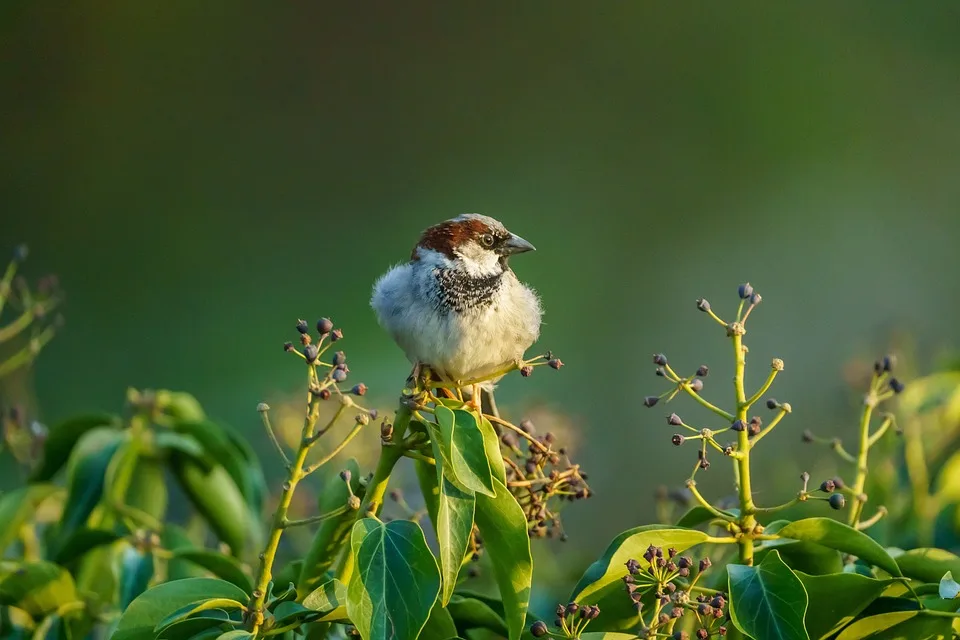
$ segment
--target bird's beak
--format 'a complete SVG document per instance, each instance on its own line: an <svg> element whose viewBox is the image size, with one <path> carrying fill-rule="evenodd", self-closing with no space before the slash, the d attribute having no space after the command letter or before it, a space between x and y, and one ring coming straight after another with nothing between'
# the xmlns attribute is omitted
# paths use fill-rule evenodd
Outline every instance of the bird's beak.
<svg viewBox="0 0 960 640"><path fill-rule="evenodd" d="M510 236L501 246L501 253L505 255L511 255L531 251L535 251L535 247L531 243L519 236L511 233Z"/></svg>

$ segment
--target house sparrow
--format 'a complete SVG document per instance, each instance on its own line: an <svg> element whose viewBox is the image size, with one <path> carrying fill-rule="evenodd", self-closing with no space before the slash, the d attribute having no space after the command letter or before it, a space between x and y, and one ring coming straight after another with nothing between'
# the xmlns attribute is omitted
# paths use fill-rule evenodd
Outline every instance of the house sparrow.
<svg viewBox="0 0 960 640"><path fill-rule="evenodd" d="M382 327L388 331L414 365L415 377L422 366L427 366L433 375L460 387L482 379L488 379L484 386L488 391L500 377L496 373L520 362L525 351L538 339L542 313L539 297L532 289L520 282L508 264L509 256L535 249L529 242L510 232L497 220L480 214L464 214L428 228L422 234L408 263L395 266L378 279L373 289L371 304Z"/></svg>

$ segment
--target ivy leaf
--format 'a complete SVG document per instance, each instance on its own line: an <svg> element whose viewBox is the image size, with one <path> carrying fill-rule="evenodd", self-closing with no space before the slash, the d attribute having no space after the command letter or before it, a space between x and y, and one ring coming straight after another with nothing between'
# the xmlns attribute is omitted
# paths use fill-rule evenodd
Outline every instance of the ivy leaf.
<svg viewBox="0 0 960 640"><path fill-rule="evenodd" d="M483 436L475 416L468 411L459 409L455 411L443 406L437 406L435 412L439 429L433 429L434 435L439 437L439 444L446 466L445 471L449 478L461 485L464 489L492 497L495 495L490 464L488 460Z"/></svg>
<svg viewBox="0 0 960 640"><path fill-rule="evenodd" d="M15 607L24 611L35 619L39 620L56 611L64 604L75 602L79 599L74 581L70 573L60 566L50 562L36 562L21 565L0 580L0 605Z"/></svg>
<svg viewBox="0 0 960 640"><path fill-rule="evenodd" d="M440 591L440 576L436 561L428 547L422 531L416 523L406 520L396 520L385 525L374 518L365 518L356 522L351 533L351 548L355 558L356 568L351 577L347 594L347 610L350 618L364 640L416 640L427 621Z"/></svg>
<svg viewBox="0 0 960 640"><path fill-rule="evenodd" d="M78 442L74 448L67 466L68 480L67 487L68 493L59 527L59 535L65 537L84 524L100 501L104 491L107 468L125 440L125 432L103 427L89 430Z"/></svg>
<svg viewBox="0 0 960 640"><path fill-rule="evenodd" d="M830 518L818 517L795 521L783 527L778 533L782 537L816 543L855 556L880 568L894 576L899 578L902 574L897 564L885 549L866 534Z"/></svg>
<svg viewBox="0 0 960 640"><path fill-rule="evenodd" d="M46 482L52 479L67 463L75 446L84 435L95 428L104 427L119 428L120 420L114 415L103 413L76 416L54 426L50 431L43 447L43 457L41 463L32 473L30 477L30 483Z"/></svg>
<svg viewBox="0 0 960 640"><path fill-rule="evenodd" d="M3 552L19 537L22 526L36 514L41 504L59 490L57 486L50 484L36 484L21 487L3 495L0 499L0 557L3 557Z"/></svg>
<svg viewBox="0 0 960 640"><path fill-rule="evenodd" d="M482 435L487 459L489 463L492 476L506 486L506 475L502 452L501 453L500 441L495 430L487 417L483 417L478 424Z"/></svg>
<svg viewBox="0 0 960 640"><path fill-rule="evenodd" d="M477 497L459 490L445 475L441 479L441 491L437 519L437 539L440 549L440 561L442 580L441 606L446 606L455 589L459 573L470 542L473 527Z"/></svg>
<svg viewBox="0 0 960 640"><path fill-rule="evenodd" d="M52 559L55 563L67 566L80 559L86 554L93 550L103 546L112 544L121 539L122 535L113 531L101 529L81 528L74 532L53 555Z"/></svg>
<svg viewBox="0 0 960 640"><path fill-rule="evenodd" d="M718 518L712 512L702 505L696 505L684 514L676 523L677 527L693 528L714 520ZM735 517L739 517L739 509L733 508L721 512Z"/></svg>
<svg viewBox="0 0 960 640"><path fill-rule="evenodd" d="M465 637L465 631L472 629L486 629L500 636L508 636L508 631L504 618L486 603L479 599L465 595L455 593L447 606L457 628L459 635Z"/></svg>
<svg viewBox="0 0 960 640"><path fill-rule="evenodd" d="M951 618L931 615L919 610L912 611L897 611L866 617L856 621L847 627L837 636L835 640L860 640L868 638L872 640L950 640L953 636Z"/></svg>
<svg viewBox="0 0 960 640"><path fill-rule="evenodd" d="M802 582L782 560L776 550L772 550L758 566L731 564L727 566L731 618L739 630L754 640L809 640L809 636L804 627L804 618L808 604L808 597Z"/></svg>
<svg viewBox="0 0 960 640"><path fill-rule="evenodd" d="M449 640L458 636L458 632L450 612L446 609L439 606L434 606L427 622L417 640Z"/></svg>
<svg viewBox="0 0 960 640"><path fill-rule="evenodd" d="M250 536L249 515L248 508L239 489L233 479L222 466L216 465L208 473L191 458L177 454L172 457L171 466L175 476L194 506L221 540L229 546L234 555L241 555Z"/></svg>
<svg viewBox="0 0 960 640"><path fill-rule="evenodd" d="M760 563L770 550L776 548L785 564L795 571L800 571L813 575L826 575L838 573L844 570L844 565L840 552L834 549L816 543L786 538L763 541L755 548L755 563ZM791 522L784 520L778 520L770 523L765 529L768 534L778 533Z"/></svg>
<svg viewBox="0 0 960 640"><path fill-rule="evenodd" d="M896 580L880 580L855 573L837 573L829 575L811 575L795 571L795 575L800 579L808 596L809 601L805 618L805 626L812 640L823 640L829 638L863 611Z"/></svg>
<svg viewBox="0 0 960 640"><path fill-rule="evenodd" d="M624 590L622 578L627 575L626 561L634 558L644 567L650 566L642 556L650 545L666 548L674 548L680 553L709 539L708 535L702 531L674 526L654 524L633 528L622 533L611 542L602 556L587 569L573 590L570 600L582 604L598 605L604 614L590 623L590 630L627 630L637 625L640 619Z"/></svg>
<svg viewBox="0 0 960 640"><path fill-rule="evenodd" d="M319 587L305 597L302 603L307 608L320 613L322 621L343 621L347 619L346 606L348 596L347 589L339 580L333 579Z"/></svg>
<svg viewBox="0 0 960 640"><path fill-rule="evenodd" d="M960 583L957 583L953 578L952 571L947 571L941 579L939 583L938 594L941 599L948 600L956 598L960 592Z"/></svg>
<svg viewBox="0 0 960 640"><path fill-rule="evenodd" d="M202 549L184 549L173 552L173 558L194 563L218 577L234 584L248 594L252 593L253 589L251 581L244 571L240 563L234 558L214 551Z"/></svg>
<svg viewBox="0 0 960 640"><path fill-rule="evenodd" d="M154 628L171 613L192 603L213 598L224 598L243 602L249 598L240 588L226 581L210 578L188 578L166 582L149 589L135 599L121 616L111 640L153 640L156 634Z"/></svg>
<svg viewBox="0 0 960 640"><path fill-rule="evenodd" d="M154 562L153 553L143 552L136 548L126 544L118 556L119 594L119 604L120 610L126 609L135 598L147 590L148 585L154 574Z"/></svg>
<svg viewBox="0 0 960 640"><path fill-rule="evenodd" d="M493 498L478 494L476 500L475 521L483 537L485 551L490 559L503 603L510 640L518 640L523 633L530 596L533 570L526 516L514 497L499 480L493 480L497 495Z"/></svg>
<svg viewBox="0 0 960 640"><path fill-rule="evenodd" d="M960 575L960 557L943 549L929 548L917 548L899 554L895 559L898 566L905 576L925 582L938 582L945 572L951 572L955 575Z"/></svg>

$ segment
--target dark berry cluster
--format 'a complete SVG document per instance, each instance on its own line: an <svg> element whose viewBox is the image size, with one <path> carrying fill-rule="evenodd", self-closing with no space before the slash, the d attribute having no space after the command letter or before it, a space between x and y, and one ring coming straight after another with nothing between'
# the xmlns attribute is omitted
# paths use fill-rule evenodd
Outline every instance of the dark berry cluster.
<svg viewBox="0 0 960 640"><path fill-rule="evenodd" d="M555 447L555 436L551 431L538 436L531 420L523 420L517 428L500 419L495 419L494 426L506 451L504 456L508 487L523 509L527 518L529 535L534 538L557 538L566 541L560 517L560 507L563 503L589 498L592 494L587 482L587 474L581 471L579 465L572 463L564 447Z"/></svg>
<svg viewBox="0 0 960 640"><path fill-rule="evenodd" d="M600 616L600 608L596 605L583 605L573 602L566 604L558 604L556 610L555 628L557 632L552 634L545 622L537 621L531 627L531 633L534 637L539 638L549 635L560 635L566 638L576 639L580 637L589 623Z"/></svg>
<svg viewBox="0 0 960 640"><path fill-rule="evenodd" d="M682 624L681 620L694 619L693 625L696 629L694 637L704 639L726 635L727 603L724 594L698 587L697 583L712 563L707 556L696 562L690 557L678 554L677 550L650 545L643 555L643 561L631 559L625 563L627 573L623 578L626 591L640 618L637 635L641 638L667 637L674 638L690 638L689 633L675 629Z"/></svg>

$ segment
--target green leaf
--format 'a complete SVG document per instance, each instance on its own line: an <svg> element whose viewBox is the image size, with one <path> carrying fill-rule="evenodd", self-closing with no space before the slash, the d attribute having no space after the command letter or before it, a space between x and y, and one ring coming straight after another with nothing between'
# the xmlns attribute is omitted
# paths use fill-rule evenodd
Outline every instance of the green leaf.
<svg viewBox="0 0 960 640"><path fill-rule="evenodd" d="M316 620L321 616L318 612L306 607L303 605L294 601L286 601L280 603L273 612L277 627L285 626L296 623L302 624L308 621Z"/></svg>
<svg viewBox="0 0 960 640"><path fill-rule="evenodd" d="M170 625L166 627L156 635L157 640L198 640L198 637L215 638L227 631L236 628L240 616L235 611L233 616L221 609L211 609L195 616Z"/></svg>
<svg viewBox="0 0 960 640"><path fill-rule="evenodd" d="M440 496L440 492L438 480L438 466L420 460L414 460L414 465L421 492L429 518L436 532L437 527ZM436 464L442 466L442 464L439 460Z"/></svg>
<svg viewBox="0 0 960 640"><path fill-rule="evenodd" d="M172 612L158 622L154 630L158 633L162 632L166 628L176 623L184 620L199 613L214 610L221 610L228 611L242 609L244 605L236 599L219 597L209 597L192 602Z"/></svg>
<svg viewBox="0 0 960 640"><path fill-rule="evenodd" d="M782 559L791 569L813 575L827 575L843 571L845 567L841 554L836 550L816 543L786 538L763 541L756 546L754 562L760 563L771 549L776 548ZM766 533L771 534L778 533L791 522L784 519L770 522L766 529Z"/></svg>
<svg viewBox="0 0 960 640"><path fill-rule="evenodd" d="M439 428L432 429L434 438L439 440L439 446L447 476L464 490L478 493L492 497L495 495L490 465L486 452L486 446L475 416L468 411L460 410L454 411L439 405L435 410L435 415Z"/></svg>
<svg viewBox="0 0 960 640"><path fill-rule="evenodd" d="M309 593L327 581L326 574L347 542L351 528L356 520L356 512L349 511L341 515L324 519L319 528L304 559L300 574L296 581L298 593L302 596ZM346 483L336 474L330 474L320 495L318 503L318 513L328 513L346 504L350 495ZM351 472L350 487L359 498L365 494L360 482L362 476L358 462L354 457L346 461L345 468Z"/></svg>
<svg viewBox="0 0 960 640"><path fill-rule="evenodd" d="M86 522L103 495L107 468L125 440L125 432L102 427L90 430L82 437L74 448L67 467L68 479L67 496L59 530L61 536L67 536Z"/></svg>
<svg viewBox="0 0 960 640"><path fill-rule="evenodd" d="M193 602L210 598L224 598L241 601L247 600L247 595L235 585L222 580L210 578L189 578L162 583L148 590L135 599L123 613L116 629L110 640L153 640L157 624L171 613Z"/></svg>
<svg viewBox="0 0 960 640"><path fill-rule="evenodd" d="M154 562L153 553L143 552L127 544L122 550L119 557L119 602L120 610L126 609L132 601L146 590L154 574Z"/></svg>
<svg viewBox="0 0 960 640"><path fill-rule="evenodd" d="M938 586L938 594L941 599L948 600L956 598L960 593L960 583L957 583L954 579L951 571L948 571L941 579Z"/></svg>
<svg viewBox="0 0 960 640"><path fill-rule="evenodd" d="M200 403L192 394L185 392L166 390L160 390L156 392L157 404L162 411L167 415L177 420L186 421L202 421L206 419L206 415Z"/></svg>
<svg viewBox="0 0 960 640"><path fill-rule="evenodd" d="M855 573L839 573L821 576L795 572L802 583L809 599L805 620L805 626L812 640L824 640L830 637L870 605L895 580L880 580L863 576Z"/></svg>
<svg viewBox="0 0 960 640"><path fill-rule="evenodd" d="M253 587L250 579L244 572L241 563L234 558L214 551L202 549L185 549L174 552L173 558L191 562L212 573L216 576L234 584L248 594L252 593Z"/></svg>
<svg viewBox="0 0 960 640"><path fill-rule="evenodd" d="M503 457L500 445L500 441L495 430L489 420L484 416L479 423L479 427L482 435L485 449L485 453L488 460L493 478L506 485L506 475Z"/></svg>
<svg viewBox="0 0 960 640"><path fill-rule="evenodd" d="M650 566L642 556L650 545L666 548L674 548L680 553L709 539L708 535L702 531L674 526L654 524L633 528L622 533L611 542L602 556L587 569L573 590L570 600L581 604L598 605L603 613L600 617L590 623L591 630L623 630L632 628L640 622L632 602L625 595L622 578L627 575L626 561L634 558L644 567Z"/></svg>
<svg viewBox="0 0 960 640"><path fill-rule="evenodd" d="M322 614L322 621L342 621L347 619L347 589L339 580L333 579L313 591L304 598L302 604L306 607Z"/></svg>
<svg viewBox="0 0 960 640"><path fill-rule="evenodd" d="M435 560L418 525L408 520L396 520L385 525L372 518L363 518L354 525L351 535L351 547L357 564L348 587L347 609L349 616L364 640L416 640L428 619L440 590L440 574Z"/></svg>
<svg viewBox="0 0 960 640"><path fill-rule="evenodd" d="M51 559L56 563L65 566L78 560L93 549L112 544L121 539L122 535L112 531L101 529L81 528L74 532L56 552Z"/></svg>
<svg viewBox="0 0 960 640"><path fill-rule="evenodd" d="M897 577L902 575L898 565L882 546L864 533L830 518L818 517L799 520L788 524L779 531L779 536L815 543L853 555L880 568Z"/></svg>
<svg viewBox="0 0 960 640"><path fill-rule="evenodd" d="M676 526L686 528L693 528L714 520L718 518L712 512L702 505L696 505L688 511L677 521ZM735 517L739 517L739 509L729 509L721 512Z"/></svg>
<svg viewBox="0 0 960 640"><path fill-rule="evenodd" d="M177 525L170 523L166 523L160 535L162 547L170 551L174 552L174 556L167 563L167 580L180 580L188 578L204 577L207 573L195 563L177 559L175 553L182 550L194 550L198 548L197 544L191 539L187 531Z"/></svg>
<svg viewBox="0 0 960 640"><path fill-rule="evenodd" d="M449 640L458 636L458 632L450 613L448 610L439 606L434 606L428 619L426 624L418 637L418 640Z"/></svg>
<svg viewBox="0 0 960 640"><path fill-rule="evenodd" d="M68 461L75 445L88 432L99 427L108 427L117 428L121 425L119 419L114 415L102 413L76 416L54 426L50 431L43 447L43 458L40 464L32 473L30 477L30 483L46 482L52 479Z"/></svg>
<svg viewBox="0 0 960 640"><path fill-rule="evenodd" d="M164 521L168 504L168 492L164 474L164 465L158 461L140 457L136 463L124 499L124 504L148 514L159 521Z"/></svg>
<svg viewBox="0 0 960 640"><path fill-rule="evenodd" d="M498 480L493 480L497 497L491 498L484 495L476 495L475 520L484 541L484 549L490 559L505 611L510 640L518 640L523 632L530 598L533 567L526 517L522 509L508 489Z"/></svg>
<svg viewBox="0 0 960 640"><path fill-rule="evenodd" d="M948 571L960 576L960 557L945 550L933 548L917 548L902 553L896 556L895 560L903 575L924 582L939 582L940 578Z"/></svg>
<svg viewBox="0 0 960 640"><path fill-rule="evenodd" d="M3 495L0 499L0 558L11 544L18 539L22 528L37 512L41 504L59 490L57 486L50 484L35 484L18 488Z"/></svg>
<svg viewBox="0 0 960 640"><path fill-rule="evenodd" d="M50 562L36 562L21 565L0 580L0 605L17 607L38 620L58 610L62 605L78 601L77 591L72 576L62 567Z"/></svg>
<svg viewBox="0 0 960 640"><path fill-rule="evenodd" d="M486 629L504 637L508 635L508 630L503 617L487 604L479 599L455 593L447 606L460 635L465 637L465 631L472 629Z"/></svg>
<svg viewBox="0 0 960 640"><path fill-rule="evenodd" d="M808 598L802 582L781 559L777 550L772 550L758 566L731 564L727 566L731 617L738 629L754 640L808 640L809 636L804 627L804 617L807 610Z"/></svg>
<svg viewBox="0 0 960 640"><path fill-rule="evenodd" d="M927 614L922 611L897 611L866 617L856 621L846 628L837 636L835 640L860 640L864 639L881 640L948 640L953 637L951 619Z"/></svg>
<svg viewBox="0 0 960 640"><path fill-rule="evenodd" d="M248 631L242 630L232 630L223 633L217 636L217 640L253 640L256 636Z"/></svg>
<svg viewBox="0 0 960 640"><path fill-rule="evenodd" d="M437 539L440 550L440 561L442 580L441 606L446 606L455 589L459 573L470 542L474 524L474 519L477 497L460 490L444 476L442 480L442 488L437 519Z"/></svg>
<svg viewBox="0 0 960 640"><path fill-rule="evenodd" d="M172 460L172 469L176 478L197 510L204 518L219 538L229 546L234 555L241 555L249 538L249 514L248 507L232 477L227 473L223 466L217 465L207 472L191 459L177 454Z"/></svg>
<svg viewBox="0 0 960 640"><path fill-rule="evenodd" d="M600 631L596 632L587 632L579 635L580 640L635 640L636 638L635 634L630 634L618 632L611 632Z"/></svg>

